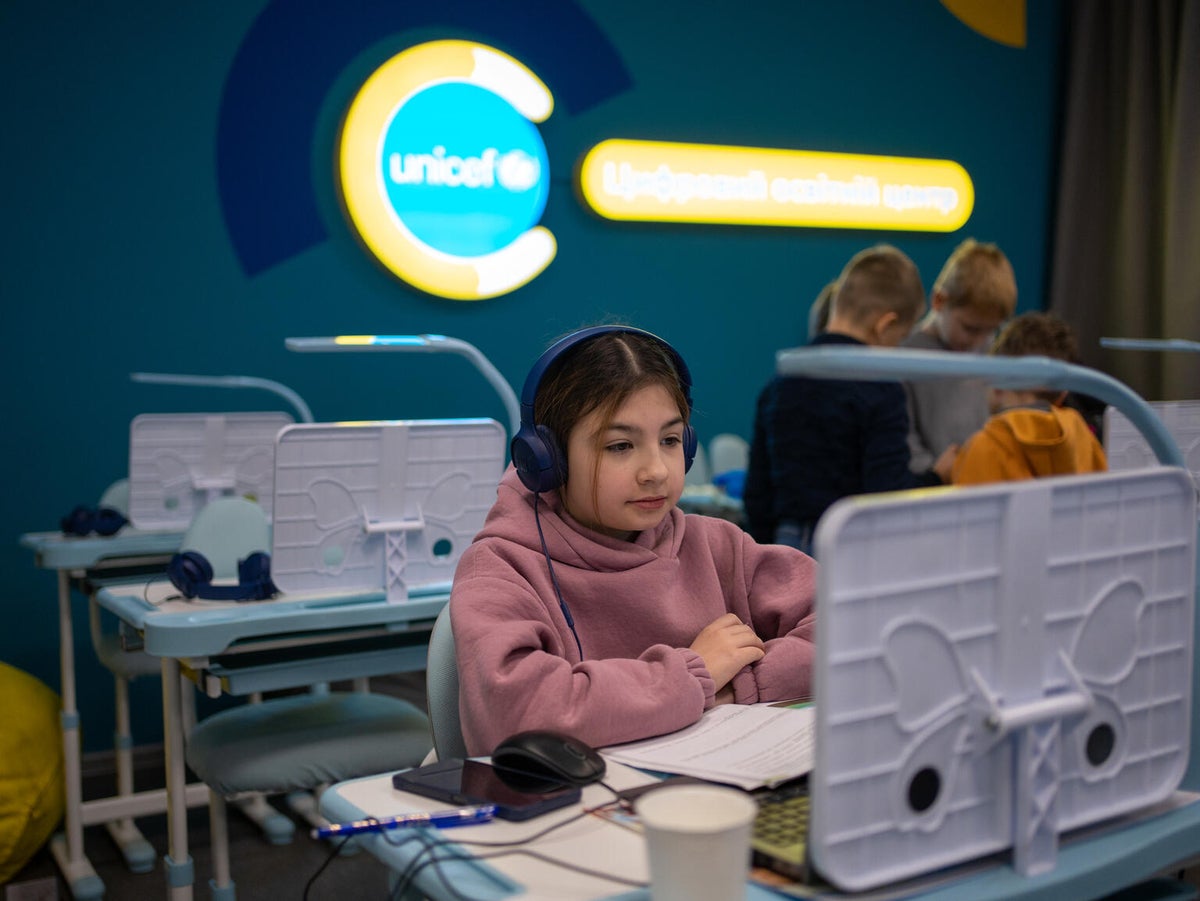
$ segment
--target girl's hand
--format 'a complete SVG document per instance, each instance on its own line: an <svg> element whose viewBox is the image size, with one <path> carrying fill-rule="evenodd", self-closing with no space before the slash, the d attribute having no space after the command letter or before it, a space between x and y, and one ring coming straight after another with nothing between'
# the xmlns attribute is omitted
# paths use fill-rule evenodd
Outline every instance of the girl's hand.
<svg viewBox="0 0 1200 901"><path fill-rule="evenodd" d="M735 697L732 685L728 684L715 694L714 706L735 703Z"/></svg>
<svg viewBox="0 0 1200 901"><path fill-rule="evenodd" d="M727 613L716 619L700 632L690 646L703 660L715 684L715 689L719 692L744 667L760 660L765 654L763 643L753 630L732 613Z"/></svg>

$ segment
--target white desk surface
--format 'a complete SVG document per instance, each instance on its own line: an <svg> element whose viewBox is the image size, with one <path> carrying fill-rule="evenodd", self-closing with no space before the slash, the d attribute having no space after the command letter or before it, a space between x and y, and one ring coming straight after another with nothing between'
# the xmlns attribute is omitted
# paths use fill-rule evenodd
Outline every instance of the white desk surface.
<svg viewBox="0 0 1200 901"><path fill-rule="evenodd" d="M1020 877L1007 862L970 864L963 869L962 876L931 887L914 880L909 891L882 890L856 895L829 890L810 895L819 898L919 897L924 901L1057 901L1096 898L1138 883L1200 855L1200 795L1181 792L1157 808L1080 834L1064 837L1055 870L1033 878ZM629 889L516 853L483 861L451 860L440 865L442 873L466 896L487 901L518 896L521 901L582 901L586 899L641 901L650 898L646 889ZM593 815L535 843L538 853L639 881L647 879L645 848L640 834ZM324 793L319 806L327 819L340 822L446 808L444 803L397 791L391 786L391 773L338 783ZM466 840L497 841L521 839L579 811L578 806L524 823L494 822L437 833L461 854L488 854L495 849L453 844ZM383 835L369 832L358 837L366 850L397 873L402 873L425 844L405 833L433 834L433 830L399 830ZM654 778L611 761L605 781L619 789L646 783ZM430 865L417 874L416 885L431 898L454 898ZM595 784L584 789L584 805L603 805L612 795ZM752 883L747 896L750 900L784 897Z"/></svg>
<svg viewBox="0 0 1200 901"><path fill-rule="evenodd" d="M388 603L383 591L350 593L341 595L319 594L281 595L271 600L242 602L175 599L179 591L165 578L120 581L102 586L95 594L96 602L143 635L147 654L180 658L219 655L238 642L274 635L291 635L360 628L403 629L417 621L434 620L448 599L448 590L414 596L404 603Z"/></svg>
<svg viewBox="0 0 1200 901"><path fill-rule="evenodd" d="M464 896L485 901L519 895L521 901L580 901L603 898L649 899L647 890L576 872L517 852L482 861L441 858L444 862L422 868L415 883L430 898L455 898L444 886L443 876ZM645 845L640 833L597 816L587 816L546 836L533 845L541 855L643 883L648 879ZM445 840L442 853L485 855L503 850L454 844L467 841L516 841L578 815L580 804L521 823L498 820L479 826L457 827L450 830L404 829L358 836L370 853L397 873L403 873L433 835ZM390 773L338 783L322 794L320 811L331 821L350 821L370 816L383 817L407 812L445 809L446 803L394 790ZM656 781L653 777L611 761L604 781L618 790ZM610 791L599 784L584 788L582 806L599 806L613 799ZM774 897L764 891L748 897Z"/></svg>

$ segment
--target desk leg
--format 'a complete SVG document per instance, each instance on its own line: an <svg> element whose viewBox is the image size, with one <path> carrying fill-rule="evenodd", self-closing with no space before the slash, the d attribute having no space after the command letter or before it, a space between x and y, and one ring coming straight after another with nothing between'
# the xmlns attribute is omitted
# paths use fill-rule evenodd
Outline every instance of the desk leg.
<svg viewBox="0 0 1200 901"><path fill-rule="evenodd" d="M162 680L169 853L164 862L167 876L168 896L172 901L191 901L194 881L193 863L188 852L187 815L188 810L184 747L181 676L179 662L175 658L162 657Z"/></svg>
<svg viewBox="0 0 1200 901"><path fill-rule="evenodd" d="M82 800L79 725L76 691L70 579L68 571L58 570L58 587L63 747L66 806L65 813L65 835L56 835L51 842L51 851L75 899L82 901L103 898L104 885L85 856L83 846Z"/></svg>

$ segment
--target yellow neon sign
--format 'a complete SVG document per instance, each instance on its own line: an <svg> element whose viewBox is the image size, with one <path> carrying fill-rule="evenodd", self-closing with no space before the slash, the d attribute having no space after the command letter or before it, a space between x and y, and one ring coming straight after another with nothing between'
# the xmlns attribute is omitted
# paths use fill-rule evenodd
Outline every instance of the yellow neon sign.
<svg viewBox="0 0 1200 901"><path fill-rule="evenodd" d="M967 171L956 162L945 160L615 139L595 145L584 158L579 171L580 191L586 203L600 215L613 220L936 231L953 231L965 224L974 206L974 188Z"/></svg>

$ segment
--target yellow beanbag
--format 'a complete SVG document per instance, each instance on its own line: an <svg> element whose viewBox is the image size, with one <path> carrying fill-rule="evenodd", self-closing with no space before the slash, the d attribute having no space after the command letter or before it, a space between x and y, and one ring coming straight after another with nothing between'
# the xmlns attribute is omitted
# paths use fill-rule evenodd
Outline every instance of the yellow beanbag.
<svg viewBox="0 0 1200 901"><path fill-rule="evenodd" d="M41 681L25 672L0 662L0 713L4 720L0 728L0 886L11 879L48 839L63 816L65 808L62 740L59 697Z"/></svg>

